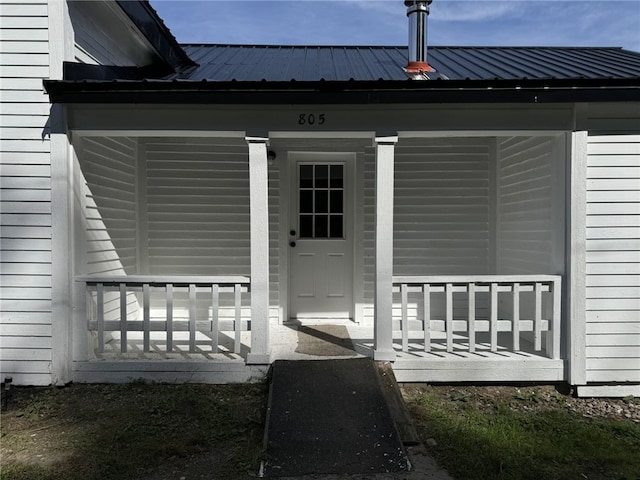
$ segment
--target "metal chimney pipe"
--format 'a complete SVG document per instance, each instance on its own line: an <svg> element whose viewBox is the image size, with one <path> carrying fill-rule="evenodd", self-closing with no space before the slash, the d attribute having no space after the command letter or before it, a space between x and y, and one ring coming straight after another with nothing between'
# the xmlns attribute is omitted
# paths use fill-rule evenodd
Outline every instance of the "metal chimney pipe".
<svg viewBox="0 0 640 480"><path fill-rule="evenodd" d="M407 16L409 20L409 55L407 67L404 70L409 74L418 74L422 72L433 72L434 70L427 62L427 19L429 12L429 6L433 0L421 0L415 1L405 0L404 4L407 8Z"/></svg>

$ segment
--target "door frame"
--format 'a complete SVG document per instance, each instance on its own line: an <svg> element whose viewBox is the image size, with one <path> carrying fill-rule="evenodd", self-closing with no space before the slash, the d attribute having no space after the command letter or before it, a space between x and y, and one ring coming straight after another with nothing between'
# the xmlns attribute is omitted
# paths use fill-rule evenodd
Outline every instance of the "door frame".
<svg viewBox="0 0 640 480"><path fill-rule="evenodd" d="M290 283L292 279L291 270L291 249L289 245L290 222L296 205L294 194L293 182L297 180L294 167L299 161L306 162L345 162L347 181L344 188L350 188L351 192L348 202L352 222L345 221L346 235L351 235L352 275L352 291L351 314L352 321L359 323L362 321L362 299L363 249L356 246L362 243L364 224L361 212L363 194L360 189L363 184L361 178L363 169L359 164L360 155L356 152L343 151L339 152L323 151L303 151L293 150L287 152L286 159L279 165L280 177L279 248L279 275L280 291L279 299L280 309L279 324L290 322L290 311L291 293ZM332 321L326 320L327 324Z"/></svg>

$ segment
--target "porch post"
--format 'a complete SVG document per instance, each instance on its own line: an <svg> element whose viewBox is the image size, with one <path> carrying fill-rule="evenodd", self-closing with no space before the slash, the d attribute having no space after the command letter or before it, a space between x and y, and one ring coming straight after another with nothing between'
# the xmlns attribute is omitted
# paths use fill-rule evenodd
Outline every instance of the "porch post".
<svg viewBox="0 0 640 480"><path fill-rule="evenodd" d="M393 264L393 211L394 189L394 154L395 144L398 140L397 136L375 137L376 149L376 167L375 180L376 184L375 199L375 281L374 304L374 360L385 361L394 361L396 356L393 348L392 329L392 313L393 301L392 286Z"/></svg>
<svg viewBox="0 0 640 480"><path fill-rule="evenodd" d="M571 385L586 385L586 237L587 161L588 133L584 131L577 131L567 135L569 150L569 167L567 199L567 226L568 230L567 253L567 273L568 279L566 287L567 297L567 315L568 321L567 338L569 370L568 380Z"/></svg>
<svg viewBox="0 0 640 480"><path fill-rule="evenodd" d="M269 260L268 175L267 150L266 145L269 138L257 137L246 137L249 149L250 221L251 307L251 351L247 357L247 364L270 364L269 319Z"/></svg>

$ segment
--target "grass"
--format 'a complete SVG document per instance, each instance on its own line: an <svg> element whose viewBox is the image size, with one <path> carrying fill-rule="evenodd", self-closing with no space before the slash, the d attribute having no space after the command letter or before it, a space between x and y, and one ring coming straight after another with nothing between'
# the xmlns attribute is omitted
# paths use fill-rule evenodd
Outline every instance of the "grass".
<svg viewBox="0 0 640 480"><path fill-rule="evenodd" d="M0 476L3 480L26 479L34 480L149 479L171 477L185 471L199 479L201 471L209 478L241 479L256 476L261 458L266 390L265 385L182 385L128 384L124 385L80 385L57 389L16 389L8 411L2 414Z"/></svg>
<svg viewBox="0 0 640 480"><path fill-rule="evenodd" d="M15 388L8 408L0 417L0 478L6 480L181 479L208 479L247 480L256 477L263 454L262 441L267 392L266 385L169 385L136 383L123 385L74 385L63 388ZM561 395L550 387L520 389L503 387L428 387L406 387L404 394L422 439L435 439L436 443L426 442L439 464L458 480L557 480L636 480L640 478L640 424L627 420L582 415L590 411L589 401ZM637 406L638 399L627 398L623 401ZM422 478L420 472L414 472L408 478ZM617 400L616 408L626 405Z"/></svg>
<svg viewBox="0 0 640 480"><path fill-rule="evenodd" d="M631 421L602 418L587 418L566 408L564 396L556 394L545 397L538 394L513 390L507 395L484 396L464 390L427 388L412 391L408 398L409 406L424 439L434 438L437 444L430 449L437 460L455 479L512 479L516 480L599 479L638 480L640 475L640 425Z"/></svg>

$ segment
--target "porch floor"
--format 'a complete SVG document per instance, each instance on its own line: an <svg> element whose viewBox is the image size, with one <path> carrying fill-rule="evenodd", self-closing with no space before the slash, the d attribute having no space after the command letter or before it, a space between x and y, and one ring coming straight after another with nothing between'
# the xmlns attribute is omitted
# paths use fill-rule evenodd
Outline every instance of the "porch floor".
<svg viewBox="0 0 640 480"><path fill-rule="evenodd" d="M304 324L296 323L289 323L282 325L272 325L271 332L272 360L333 359L355 357L373 357L373 343L372 326L361 326L352 322L328 323L313 322ZM149 351L144 352L142 336L129 333L126 353L121 353L119 337L115 336L105 343L104 353L95 353L96 359L103 360L128 359L165 360L169 359L186 360L213 360L244 361L250 350L250 332L244 331L241 337L242 345L239 353L232 352L233 337L221 333L219 352L214 352L211 343L206 335L199 336L196 341L196 352L189 352L189 342L186 333L182 339L177 334L173 342L173 352L167 352L165 335L152 336ZM398 360L489 360L550 360L541 352L536 352L531 342L521 339L519 351L512 351L510 343L503 341L496 351L492 352L488 341L476 341L476 352L469 352L467 338L462 335L455 335L453 352L446 352L445 339L431 341L431 351L425 352L422 338L410 338L408 351L403 352L399 331L394 337L394 346Z"/></svg>

